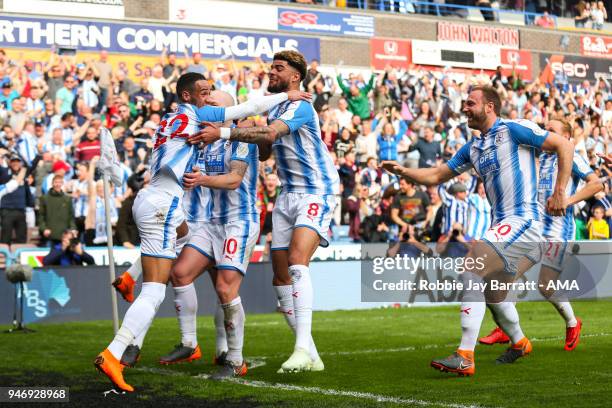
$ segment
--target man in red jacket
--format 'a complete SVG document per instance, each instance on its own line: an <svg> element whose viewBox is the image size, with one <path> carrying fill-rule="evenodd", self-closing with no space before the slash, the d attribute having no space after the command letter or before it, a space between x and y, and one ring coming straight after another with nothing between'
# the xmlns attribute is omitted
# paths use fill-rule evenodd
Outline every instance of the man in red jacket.
<svg viewBox="0 0 612 408"><path fill-rule="evenodd" d="M78 162L85 161L89 161L96 156L100 156L100 142L97 130L93 127L89 127L86 132L86 140L81 142L77 145L75 153L75 157Z"/></svg>

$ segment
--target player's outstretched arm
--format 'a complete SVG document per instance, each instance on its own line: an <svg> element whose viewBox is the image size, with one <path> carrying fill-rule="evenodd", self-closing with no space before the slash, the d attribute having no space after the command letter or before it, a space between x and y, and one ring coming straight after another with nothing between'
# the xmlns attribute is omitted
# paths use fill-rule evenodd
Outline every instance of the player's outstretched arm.
<svg viewBox="0 0 612 408"><path fill-rule="evenodd" d="M276 120L268 126L262 127L240 128L219 128L212 123L204 122L205 128L188 138L188 143L203 143L207 145L212 143L221 138L248 143L259 144L257 145L271 144L283 136L290 133L289 127L282 120Z"/></svg>
<svg viewBox="0 0 612 408"><path fill-rule="evenodd" d="M420 168L416 169L403 167L394 161L383 161L380 166L389 172L405 178L416 184L424 185L428 186L437 185L447 181L456 176L456 174L451 170L447 164L443 164L439 166L430 168Z"/></svg>
<svg viewBox="0 0 612 408"><path fill-rule="evenodd" d="M248 163L240 160L232 160L230 163L230 172L226 174L213 176L202 174L197 167L194 167L192 172L184 174L183 185L186 190L189 190L199 186L217 189L234 190L239 187L242 181L248 167Z"/></svg>
<svg viewBox="0 0 612 408"><path fill-rule="evenodd" d="M545 151L551 151L556 153L558 158L558 172L553 193L547 202L547 210L550 215L557 216L561 216L565 215L568 203L565 191L571 175L573 162L574 148L573 144L565 138L554 133L550 132L542 144L541 149Z"/></svg>
<svg viewBox="0 0 612 408"><path fill-rule="evenodd" d="M586 200L590 198L600 191L604 190L604 185L600 179L593 173L592 173L587 176L585 180L587 184L585 185L573 195L568 198L568 206L574 205L582 201Z"/></svg>
<svg viewBox="0 0 612 408"><path fill-rule="evenodd" d="M302 100L309 101L312 99L312 95L309 93L296 90L285 92L251 99L241 104L232 106L225 108L225 120L232 120L244 118L262 113L268 111L275 106L287 100L294 101Z"/></svg>

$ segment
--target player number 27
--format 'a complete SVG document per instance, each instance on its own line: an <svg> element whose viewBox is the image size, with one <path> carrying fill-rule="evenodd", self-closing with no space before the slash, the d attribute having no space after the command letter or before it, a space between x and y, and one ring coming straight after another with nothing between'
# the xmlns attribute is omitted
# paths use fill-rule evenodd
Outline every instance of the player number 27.
<svg viewBox="0 0 612 408"><path fill-rule="evenodd" d="M160 126L157 131L157 138L154 147L156 149L167 141L167 136L163 135L164 132L167 126L173 128L175 123L179 120L179 124L177 127L170 135L170 139L173 139L177 137L185 137L188 135L186 133L182 133L188 125L189 120L186 114L179 114L175 116L168 122L168 120L162 120L159 125Z"/></svg>

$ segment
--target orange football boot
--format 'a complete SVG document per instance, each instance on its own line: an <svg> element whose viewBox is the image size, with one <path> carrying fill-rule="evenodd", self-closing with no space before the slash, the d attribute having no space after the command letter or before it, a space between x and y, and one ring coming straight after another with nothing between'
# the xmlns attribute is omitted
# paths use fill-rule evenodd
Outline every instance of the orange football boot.
<svg viewBox="0 0 612 408"><path fill-rule="evenodd" d="M97 356L94 362L96 369L108 377L115 387L121 390L129 392L133 392L134 388L125 382L122 372L124 367L112 354L108 349L106 349Z"/></svg>
<svg viewBox="0 0 612 408"><path fill-rule="evenodd" d="M134 300L134 292L135 282L131 276L128 272L124 272L123 274L118 277L113 281L112 286L120 293L124 300L131 304Z"/></svg>
<svg viewBox="0 0 612 408"><path fill-rule="evenodd" d="M458 349L455 353L443 359L433 360L430 365L435 369L437 369L443 372L455 373L461 376L472 376L475 374L474 351L462 350Z"/></svg>

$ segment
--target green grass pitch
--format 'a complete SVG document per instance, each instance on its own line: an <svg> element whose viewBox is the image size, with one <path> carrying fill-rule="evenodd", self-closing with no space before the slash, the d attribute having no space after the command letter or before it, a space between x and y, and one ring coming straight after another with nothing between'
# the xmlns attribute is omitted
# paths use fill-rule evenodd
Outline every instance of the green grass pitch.
<svg viewBox="0 0 612 408"><path fill-rule="evenodd" d="M584 320L583 336L577 349L571 353L563 350L564 324L551 304L539 302L518 305L524 331L533 341L533 354L508 366L496 366L494 360L504 350L504 346L478 346L476 350L476 377L461 378L429 368L430 359L449 355L455 348L459 339L459 307L421 307L356 311L318 312L314 313L313 334L326 367L322 373L275 374L292 349L293 337L280 314L247 315L245 355L252 365L247 377L233 382L216 383L206 378L215 369L211 362L214 351L214 330L212 317L199 317L198 322L199 339L204 355L202 360L189 364L164 367L157 364L157 358L179 342L177 321L171 318L156 319L146 339L141 360L136 369L125 369L125 377L137 390L131 395L102 395L111 388L106 378L96 372L92 364L94 358L112 339L112 324L108 321L81 323L32 325L37 334L0 334L0 386L69 386L72 405L93 407L115 405L143 406L254 407L378 407L383 406L464 407L609 407L612 394L612 369L607 358L612 356L612 301L574 302L575 313ZM494 326L488 312L480 334L487 334Z"/></svg>

